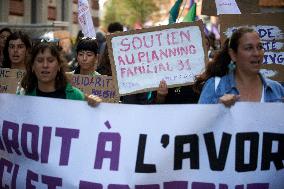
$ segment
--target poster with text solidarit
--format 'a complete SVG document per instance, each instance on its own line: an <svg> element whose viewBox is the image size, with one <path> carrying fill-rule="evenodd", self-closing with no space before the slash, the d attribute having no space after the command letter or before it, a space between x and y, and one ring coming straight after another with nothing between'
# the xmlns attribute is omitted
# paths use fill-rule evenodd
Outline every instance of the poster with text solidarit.
<svg viewBox="0 0 284 189"><path fill-rule="evenodd" d="M238 103L230 108L226 108L222 105L159 105L145 106L103 103L95 108L88 106L87 102L70 100L4 94L0 94L0 188L23 189L134 189L284 189L284 123L283 119L284 107L282 103Z"/></svg>
<svg viewBox="0 0 284 189"><path fill-rule="evenodd" d="M118 89L120 95L124 95L134 93L153 90L157 88L161 80L165 80L170 87L186 85L194 81L194 76L198 74L204 69L207 58L204 41L203 26L202 21L198 21L193 23L182 23L156 27L120 33L108 36L107 39L112 68L113 75L116 81Z"/></svg>
<svg viewBox="0 0 284 189"><path fill-rule="evenodd" d="M112 103L119 102L119 96L114 85L113 78L110 76L101 75L93 76L84 75L76 74L68 74L69 81L71 82L72 86L79 88L82 91L87 94L93 94L98 96L104 101L102 102L107 102Z"/></svg>
<svg viewBox="0 0 284 189"><path fill-rule="evenodd" d="M225 40L225 39L231 36L232 32L241 26L248 26L254 28L258 32L262 42L264 50L264 58L262 67L261 72L268 77L272 79L277 81L284 82L284 21L284 13L268 13L264 14L258 14L236 15L220 15L220 31L222 44ZM234 20L234 22L231 21Z"/></svg>

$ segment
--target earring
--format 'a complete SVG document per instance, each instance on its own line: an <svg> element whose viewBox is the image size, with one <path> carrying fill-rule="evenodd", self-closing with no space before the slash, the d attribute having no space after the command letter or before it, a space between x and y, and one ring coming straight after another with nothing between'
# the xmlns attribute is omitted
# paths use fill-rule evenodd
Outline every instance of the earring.
<svg viewBox="0 0 284 189"><path fill-rule="evenodd" d="M235 70L236 66L234 62L233 61L232 59L228 65L227 65L229 72L233 72Z"/></svg>

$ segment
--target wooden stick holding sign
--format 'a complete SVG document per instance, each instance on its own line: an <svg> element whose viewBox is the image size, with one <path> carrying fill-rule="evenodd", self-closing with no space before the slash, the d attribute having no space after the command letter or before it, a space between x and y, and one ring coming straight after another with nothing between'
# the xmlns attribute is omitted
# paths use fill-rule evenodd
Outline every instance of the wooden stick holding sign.
<svg viewBox="0 0 284 189"><path fill-rule="evenodd" d="M267 13L265 14L258 14L236 15L220 15L220 22L221 42L223 43L226 38L230 37L233 31L237 28L241 26L249 26L254 28L258 32L262 42L265 53L264 54L264 58L261 72L271 79L281 82L284 82L284 33L284 13ZM231 21L234 20L234 22Z"/></svg>
<svg viewBox="0 0 284 189"><path fill-rule="evenodd" d="M108 49L112 68L113 76L120 95L132 94L149 91L157 89L161 80L165 80L170 87L180 86L192 83L194 80L194 76L202 71L208 58L206 52L202 20L191 23L181 23L168 25L133 31L114 34L107 36Z"/></svg>

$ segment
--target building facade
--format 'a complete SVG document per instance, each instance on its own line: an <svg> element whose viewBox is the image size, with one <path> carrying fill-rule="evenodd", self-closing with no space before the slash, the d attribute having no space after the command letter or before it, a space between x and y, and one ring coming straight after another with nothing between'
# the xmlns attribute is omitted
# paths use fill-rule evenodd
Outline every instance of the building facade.
<svg viewBox="0 0 284 189"><path fill-rule="evenodd" d="M77 18L78 14L77 12L78 8L78 0L0 0L0 27L7 26L11 28L18 28L28 30L43 30L44 28L47 30L68 30L72 36L76 36L77 33L80 28L78 24ZM89 0L89 4L93 18L93 21L95 28L99 28L99 0Z"/></svg>

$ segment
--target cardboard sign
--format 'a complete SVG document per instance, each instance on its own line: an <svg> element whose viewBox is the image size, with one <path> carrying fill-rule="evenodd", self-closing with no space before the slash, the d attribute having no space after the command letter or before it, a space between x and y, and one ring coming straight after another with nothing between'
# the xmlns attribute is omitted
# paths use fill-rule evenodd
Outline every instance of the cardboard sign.
<svg viewBox="0 0 284 189"><path fill-rule="evenodd" d="M108 36L107 40L113 75L120 95L132 94L137 93L154 90L158 87L161 80L165 80L170 87L189 84L194 81L194 76L199 73L204 69L207 58L207 54L206 54L202 21L191 23L182 23L156 27L145 29L120 33Z"/></svg>
<svg viewBox="0 0 284 189"><path fill-rule="evenodd" d="M20 80L18 78L12 77L7 77L5 78L0 78L0 93L5 93L16 94L16 92L18 88L20 85Z"/></svg>
<svg viewBox="0 0 284 189"><path fill-rule="evenodd" d="M258 13L259 11L259 6L258 4L259 0L236 0L237 5L240 10L241 14L252 13ZM203 0L202 2L202 6L201 13L202 15L215 16L217 15L217 12L215 0Z"/></svg>
<svg viewBox="0 0 284 189"><path fill-rule="evenodd" d="M280 82L284 82L284 24L283 19L284 21L284 13L271 13L267 14L260 14L238 15L220 15L220 26L221 42L223 43L227 38L231 36L232 32L237 28L241 26L249 26L254 28L259 34L265 51L263 63L261 72L271 79L276 80ZM234 22L231 21L234 20Z"/></svg>
<svg viewBox="0 0 284 189"><path fill-rule="evenodd" d="M87 94L93 94L98 96L102 98L103 102L107 102L114 103L119 101L119 96L114 85L113 80L111 76L100 75L96 76L91 76L75 74L68 74L68 77L72 86L79 88L82 91Z"/></svg>
<svg viewBox="0 0 284 189"><path fill-rule="evenodd" d="M17 69L1 68L0 69L0 78L15 77L15 78L22 79L25 73L25 71L23 70Z"/></svg>
<svg viewBox="0 0 284 189"><path fill-rule="evenodd" d="M0 69L0 93L8 93L15 94L17 90L17 89L20 85L20 82L23 77L25 73L25 71L17 69L1 68Z"/></svg>
<svg viewBox="0 0 284 189"><path fill-rule="evenodd" d="M6 94L0 94L0 188L19 189L162 189L283 189L284 169L283 155L284 145L284 108L282 103L236 103L232 108L227 108L221 104L215 105L179 105L147 106L103 103L94 108L89 106L83 101L78 101Z"/></svg>

